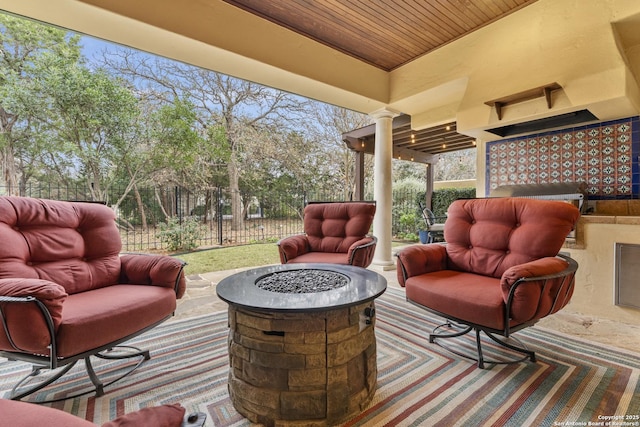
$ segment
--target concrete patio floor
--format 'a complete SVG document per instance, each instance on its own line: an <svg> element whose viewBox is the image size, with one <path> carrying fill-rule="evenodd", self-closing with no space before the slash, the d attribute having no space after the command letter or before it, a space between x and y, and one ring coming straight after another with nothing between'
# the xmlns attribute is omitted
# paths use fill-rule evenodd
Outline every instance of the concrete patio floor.
<svg viewBox="0 0 640 427"><path fill-rule="evenodd" d="M570 304L561 311L540 321L538 325L563 333L603 344L635 351L640 350L640 326L621 323L572 312ZM182 318L227 310L227 304L216 296L216 286L223 278L249 268L240 269L228 270L192 275L187 277L187 290L183 298L178 301L178 306L175 318ZM371 265L370 269L384 276L388 283L388 287L401 289L396 277L396 270L384 270L380 267Z"/></svg>

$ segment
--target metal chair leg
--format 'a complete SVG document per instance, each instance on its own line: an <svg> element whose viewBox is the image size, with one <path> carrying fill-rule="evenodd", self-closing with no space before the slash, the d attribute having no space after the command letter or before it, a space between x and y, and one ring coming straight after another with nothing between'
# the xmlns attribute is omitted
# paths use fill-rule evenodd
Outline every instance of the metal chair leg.
<svg viewBox="0 0 640 427"><path fill-rule="evenodd" d="M480 334L480 330L476 328L476 344L478 357L477 360L477 365L479 369L484 369L484 359L482 351L481 339Z"/></svg>
<svg viewBox="0 0 640 427"><path fill-rule="evenodd" d="M69 371L78 361L75 361L63 367L49 378L31 387L29 387L18 393L18 391L22 385L27 383L38 376L46 368L39 366L33 366L31 372L20 380L12 389L6 397L11 400L19 400L36 392L53 383Z"/></svg>
<svg viewBox="0 0 640 427"><path fill-rule="evenodd" d="M485 331L485 334L495 342L504 347L511 349L511 350L525 354L524 358L518 361L523 361L529 358L531 362L537 362L535 352L528 349L523 345L523 347L518 347L511 344L507 342L502 340L494 335L490 333ZM517 362L512 363L518 363Z"/></svg>
<svg viewBox="0 0 640 427"><path fill-rule="evenodd" d="M449 352L476 362L479 369L484 369L486 365L509 364L519 363L528 359L532 362L536 362L535 352L528 349L518 340L514 338L521 346L517 346L500 339L491 333L471 326L454 324L449 321L436 327L429 336L429 342L437 344ZM524 355L523 357L509 360L495 360L485 359L482 347L481 332L483 332L496 343L503 347ZM476 355L472 356L457 349L450 345L444 345L441 340L463 336L472 330L475 330L475 339ZM444 328L460 328L458 332L446 333L437 332Z"/></svg>
<svg viewBox="0 0 640 427"><path fill-rule="evenodd" d="M136 363L114 379L106 383L101 380L97 374L93 366L89 356L84 358L85 368L90 380L94 387L86 391L68 395L59 398L46 400L28 400L32 403L49 403L61 401L81 396L95 392L96 397L104 395L104 388L124 378L133 372L151 357L148 350L142 350L136 347L130 346L115 346L104 353L97 353L93 355L98 358L108 360L120 360L137 358L141 359ZM14 400L20 400L40 390L53 383L69 371L77 363L77 359L63 367L49 378L33 386L22 390L18 390L24 385L39 375L44 370L49 370L45 367L41 366L34 366L31 372L17 383L8 395L8 398ZM122 353L118 353L117 350L126 350Z"/></svg>

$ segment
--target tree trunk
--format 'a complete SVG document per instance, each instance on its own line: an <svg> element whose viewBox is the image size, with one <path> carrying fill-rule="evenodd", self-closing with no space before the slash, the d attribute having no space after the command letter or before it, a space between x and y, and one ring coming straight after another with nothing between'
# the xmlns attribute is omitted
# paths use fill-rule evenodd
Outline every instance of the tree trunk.
<svg viewBox="0 0 640 427"><path fill-rule="evenodd" d="M205 195L205 203L203 217L203 224L207 224L209 221L209 215L212 211L212 191L210 190L206 190Z"/></svg>
<svg viewBox="0 0 640 427"><path fill-rule="evenodd" d="M6 189L6 194L11 195L20 195L19 190L18 179L16 175L15 161L12 150L10 144L2 149L2 166L4 178Z"/></svg>
<svg viewBox="0 0 640 427"><path fill-rule="evenodd" d="M3 173L6 189L6 194L11 195L20 195L18 171L16 169L15 160L11 135L13 126L17 119L17 115L7 112L4 108L0 107L0 138L4 139L3 149L2 147L1 157Z"/></svg>
<svg viewBox="0 0 640 427"><path fill-rule="evenodd" d="M133 189L136 200L140 214L142 229L146 231L148 228L147 220L143 202L138 187L134 183Z"/></svg>
<svg viewBox="0 0 640 427"><path fill-rule="evenodd" d="M239 231L244 229L244 221L242 215L242 206L239 188L239 176L238 169L235 158L232 157L228 164L228 170L230 191L231 203L232 222L231 231Z"/></svg>
<svg viewBox="0 0 640 427"><path fill-rule="evenodd" d="M156 199L158 202L160 208L165 217L166 222L171 217L165 208L165 204L163 200L165 198L161 196L159 192L157 187L154 187L154 192Z"/></svg>

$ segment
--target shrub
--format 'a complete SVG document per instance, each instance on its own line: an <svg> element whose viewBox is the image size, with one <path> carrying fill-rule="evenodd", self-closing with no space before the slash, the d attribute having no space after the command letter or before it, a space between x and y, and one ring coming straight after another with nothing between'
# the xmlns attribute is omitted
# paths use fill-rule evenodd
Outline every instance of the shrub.
<svg viewBox="0 0 640 427"><path fill-rule="evenodd" d="M418 231L427 229L425 221L422 218L421 213L420 215L416 212L409 212L401 215L400 220L401 230L407 233L412 233L414 234Z"/></svg>
<svg viewBox="0 0 640 427"><path fill-rule="evenodd" d="M401 238L402 241L416 242L419 240L419 236L415 233L405 233L397 237Z"/></svg>
<svg viewBox="0 0 640 427"><path fill-rule="evenodd" d="M204 234L204 230L196 218L190 217L184 218L181 223L177 217L170 217L166 223L160 223L158 226L160 230L156 235L166 246L169 251L188 251L198 247L198 242Z"/></svg>
<svg viewBox="0 0 640 427"><path fill-rule="evenodd" d="M459 199L472 198L476 198L476 191L474 187L468 187L464 188L446 188L433 191L432 202L432 209L431 209L436 217L445 217L449 206L452 202ZM423 204L426 196L424 190L416 195L416 204L421 201Z"/></svg>

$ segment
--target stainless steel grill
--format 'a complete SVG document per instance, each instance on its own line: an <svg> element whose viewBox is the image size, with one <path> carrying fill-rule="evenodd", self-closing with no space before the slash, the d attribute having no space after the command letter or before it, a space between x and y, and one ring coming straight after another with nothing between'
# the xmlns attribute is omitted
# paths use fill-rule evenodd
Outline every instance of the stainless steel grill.
<svg viewBox="0 0 640 427"><path fill-rule="evenodd" d="M586 184L578 182L571 182L569 183L522 184L520 185L506 185L500 186L491 192L490 197L518 197L539 199L552 200L560 200L574 203L580 209L581 213L585 213L587 206L587 197Z"/></svg>
<svg viewBox="0 0 640 427"><path fill-rule="evenodd" d="M579 208L581 213L585 214L587 207L587 197L586 184L578 182L571 182L567 183L526 184L518 185L504 185L498 187L490 193L490 197L517 197L550 200L558 200L572 203ZM573 244L576 240L576 231L574 228L565 239Z"/></svg>

